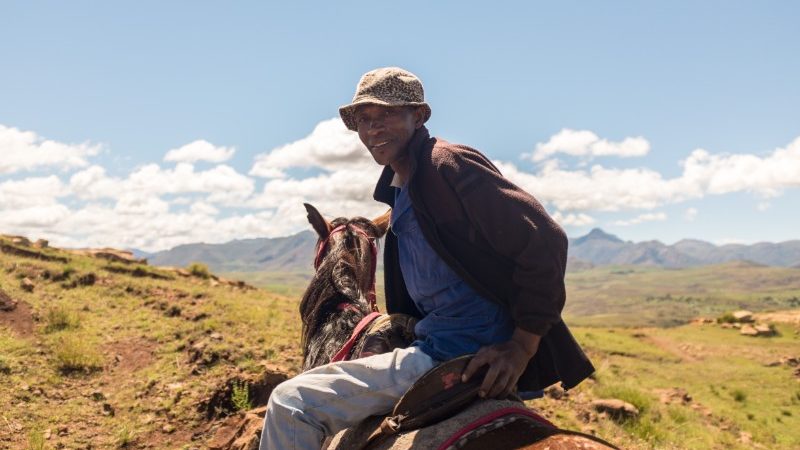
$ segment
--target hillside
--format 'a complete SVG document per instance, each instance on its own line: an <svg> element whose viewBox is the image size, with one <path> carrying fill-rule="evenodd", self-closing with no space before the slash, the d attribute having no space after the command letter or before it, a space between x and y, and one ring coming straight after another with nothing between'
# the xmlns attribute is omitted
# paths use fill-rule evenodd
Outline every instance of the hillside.
<svg viewBox="0 0 800 450"><path fill-rule="evenodd" d="M91 256L11 242L0 237L0 402L4 407L0 438L3 448L152 448L157 449L216 448L236 410L263 405L273 385L297 372L300 358L298 300L204 274L103 259L101 252ZM776 311L764 316L779 333L772 337L752 338L714 324L688 324L667 328L641 327L572 327L575 337L587 351L598 369L594 377L568 393L552 386L545 398L529 403L559 426L596 433L627 449L672 448L701 449L730 448L790 449L800 447L800 367L800 329L795 308L787 312ZM658 281L659 288L682 289L722 293L737 280L743 287L773 292L776 304L759 297L751 301L777 307L798 287L796 275L755 271L750 278L737 271L772 269L737 264L705 272L626 269L592 269L571 282L574 296L582 296L590 303L592 291L603 292L606 302L627 286ZM612 398L628 402L640 410L636 417L620 420L594 410L591 401ZM597 313L581 303L571 316L586 315L596 323ZM682 274L671 283L668 274ZM783 277L784 283L770 287Z"/></svg>
<svg viewBox="0 0 800 450"><path fill-rule="evenodd" d="M686 239L671 245L666 245L658 241L632 242L623 240L599 229L595 229L586 235L570 240L568 271L578 271L597 266L610 265L631 265L673 268L684 268L743 260L765 265L787 267L800 265L800 240L777 243L760 243L752 245L731 244L719 246L703 241ZM311 260L316 237L310 230L287 237L237 240L221 244L189 244L149 255L142 252L135 252L136 256L147 257L151 264L163 266L185 266L192 262L206 263L213 271L222 273L273 272L311 274Z"/></svg>

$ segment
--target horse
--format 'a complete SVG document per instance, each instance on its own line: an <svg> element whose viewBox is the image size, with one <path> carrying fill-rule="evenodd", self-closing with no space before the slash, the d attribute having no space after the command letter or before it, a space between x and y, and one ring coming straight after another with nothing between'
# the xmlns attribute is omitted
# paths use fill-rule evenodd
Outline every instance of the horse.
<svg viewBox="0 0 800 450"><path fill-rule="evenodd" d="M408 346L413 340L414 319L401 314L379 315L375 299L375 276L377 261L377 240L384 236L389 226L390 211L372 220L361 217L326 220L314 206L305 203L309 222L318 235L314 265L316 272L303 296L299 307L302 320L303 371L332 362L389 351L394 348ZM327 439L324 447L328 450L351 449L388 450L429 449L447 450L576 449L617 449L613 445L593 436L559 428L525 406L520 400L477 400L452 417L418 429L385 433L387 418L371 417L359 425ZM418 390L416 396L405 394L415 401L420 397ZM432 392L429 384L422 397ZM437 374L427 379L442 377Z"/></svg>

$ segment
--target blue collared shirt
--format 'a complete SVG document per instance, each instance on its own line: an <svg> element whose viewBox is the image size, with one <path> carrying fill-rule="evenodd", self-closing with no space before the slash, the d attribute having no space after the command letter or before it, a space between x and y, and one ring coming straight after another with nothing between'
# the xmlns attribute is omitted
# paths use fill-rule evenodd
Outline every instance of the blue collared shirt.
<svg viewBox="0 0 800 450"><path fill-rule="evenodd" d="M479 295L446 264L433 249L422 234L409 197L407 185L396 191L396 198L391 219L391 228L398 241L400 268L408 291L416 306L425 315L414 328L418 339L414 343L430 356L440 361L475 352L482 346L501 343L509 340L513 334L514 324L508 309Z"/></svg>

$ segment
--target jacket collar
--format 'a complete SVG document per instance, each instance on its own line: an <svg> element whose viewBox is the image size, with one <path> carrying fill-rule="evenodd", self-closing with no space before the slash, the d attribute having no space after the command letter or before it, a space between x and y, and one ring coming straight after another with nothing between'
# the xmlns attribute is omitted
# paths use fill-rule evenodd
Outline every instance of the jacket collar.
<svg viewBox="0 0 800 450"><path fill-rule="evenodd" d="M395 174L390 165L386 165L379 179L372 198L393 207L394 205L394 188L390 185ZM416 130L408 145L409 155L411 158L411 167L409 183L415 173L417 161L420 153L426 146L430 138L429 132L424 125Z"/></svg>

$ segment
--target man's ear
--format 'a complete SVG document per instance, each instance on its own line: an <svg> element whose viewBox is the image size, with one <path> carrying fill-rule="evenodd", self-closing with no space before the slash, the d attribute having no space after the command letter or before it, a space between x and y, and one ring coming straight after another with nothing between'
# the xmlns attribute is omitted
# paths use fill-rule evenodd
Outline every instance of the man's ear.
<svg viewBox="0 0 800 450"><path fill-rule="evenodd" d="M309 222L322 240L328 237L332 229L330 223L325 220L315 207L307 203L303 203L308 213L307 217Z"/></svg>
<svg viewBox="0 0 800 450"><path fill-rule="evenodd" d="M379 238L384 236L388 229L390 223L391 213L391 208L385 212L385 213L378 217L372 220L372 222L376 227L378 231L378 235L374 237Z"/></svg>
<svg viewBox="0 0 800 450"><path fill-rule="evenodd" d="M421 106L416 106L414 112L415 126L415 130L420 128L424 125L425 121L425 117L424 108Z"/></svg>

